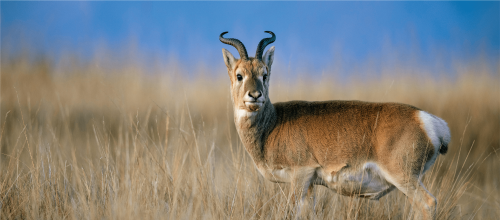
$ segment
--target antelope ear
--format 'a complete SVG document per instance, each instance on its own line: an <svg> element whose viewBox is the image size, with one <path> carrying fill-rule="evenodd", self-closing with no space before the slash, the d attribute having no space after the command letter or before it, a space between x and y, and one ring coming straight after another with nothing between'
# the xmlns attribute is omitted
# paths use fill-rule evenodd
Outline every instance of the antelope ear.
<svg viewBox="0 0 500 220"><path fill-rule="evenodd" d="M269 49L268 49L264 56L263 55L262 60L266 66L267 66L269 70L271 69L271 65L272 65L274 57L274 53L275 47L273 46Z"/></svg>
<svg viewBox="0 0 500 220"><path fill-rule="evenodd" d="M227 50L223 48L222 50L224 61L228 70L228 72L231 72L233 70L235 63L236 65L236 60L232 54Z"/></svg>

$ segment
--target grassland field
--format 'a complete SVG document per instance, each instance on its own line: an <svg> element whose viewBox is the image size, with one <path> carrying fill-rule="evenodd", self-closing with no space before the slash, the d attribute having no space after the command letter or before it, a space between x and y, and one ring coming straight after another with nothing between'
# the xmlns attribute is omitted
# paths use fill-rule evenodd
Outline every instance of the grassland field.
<svg viewBox="0 0 500 220"><path fill-rule="evenodd" d="M84 65L66 65L58 69L48 61L35 61L19 58L1 62L0 135L0 219L283 219L292 216L288 184L270 183L259 174L241 143L234 127L232 106L229 90L229 81L225 70L209 70L189 75L176 65L166 66L152 75L145 69L131 64L103 69L91 62ZM448 153L440 157L424 177L423 182L438 201L438 219L500 219L500 74L480 64L456 66L453 76L418 75L416 68L389 68L379 75L367 79L352 77L346 80L338 80L327 72L320 80L287 79L287 70L276 68L272 72L270 97L273 102L293 100L358 100L384 102L401 102L416 106L444 119L451 129L452 139ZM413 210L403 193L395 190L378 201L340 196L319 185L314 191L316 198L314 207L305 211L308 219L411 219Z"/></svg>

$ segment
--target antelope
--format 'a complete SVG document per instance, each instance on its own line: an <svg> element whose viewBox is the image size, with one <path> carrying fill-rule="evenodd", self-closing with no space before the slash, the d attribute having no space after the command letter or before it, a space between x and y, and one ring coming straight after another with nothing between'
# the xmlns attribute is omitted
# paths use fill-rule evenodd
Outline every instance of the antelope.
<svg viewBox="0 0 500 220"><path fill-rule="evenodd" d="M267 179L273 182L289 182L294 190L294 194L298 199L298 208L308 203L306 198L311 197L314 185L322 185L341 195L362 197L377 200L396 188L405 194L413 206L419 218L428 219L436 219L437 200L422 184L421 177L434 163L438 155L447 153L450 137L450 131L444 120L413 106L399 103L381 103L357 101L343 101L339 100L310 102L298 101L271 103L269 96L269 86L275 47L273 46L263 55L265 47L274 42L276 37L272 31L265 31L273 36L262 39L258 45L255 57L249 57L243 43L237 39L223 37L227 32L220 34L219 38L222 43L231 45L237 49L240 59L236 59L228 50L222 49L224 61L231 81L230 91L234 109L234 121L239 137L259 172Z"/></svg>

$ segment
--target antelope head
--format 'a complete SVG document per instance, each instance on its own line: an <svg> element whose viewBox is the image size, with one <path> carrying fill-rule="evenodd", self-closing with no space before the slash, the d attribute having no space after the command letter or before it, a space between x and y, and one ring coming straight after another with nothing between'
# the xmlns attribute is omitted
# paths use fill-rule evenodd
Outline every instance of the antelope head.
<svg viewBox="0 0 500 220"><path fill-rule="evenodd" d="M238 120L245 119L251 119L256 116L259 112L262 112L266 104L270 103L268 92L271 70L274 54L274 45L263 56L263 52L266 46L275 41L276 37L274 33L270 31L265 32L272 35L272 37L262 39L258 45L255 57L248 57L246 49L242 42L237 39L223 37L227 32L222 33L219 38L221 42L235 47L239 53L240 59L236 59L228 50L222 49L224 59L228 72L231 83L231 94L235 112L235 116Z"/></svg>

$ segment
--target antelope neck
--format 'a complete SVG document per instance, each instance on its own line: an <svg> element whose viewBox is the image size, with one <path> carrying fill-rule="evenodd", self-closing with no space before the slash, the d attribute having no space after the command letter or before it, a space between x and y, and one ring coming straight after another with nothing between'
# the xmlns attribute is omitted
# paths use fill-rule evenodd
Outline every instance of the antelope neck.
<svg viewBox="0 0 500 220"><path fill-rule="evenodd" d="M266 138L268 135L274 128L277 121L277 115L274 107L268 98L265 103L256 115L255 115L253 120L239 120L235 117L235 122L237 130L241 140L247 151L251 156L256 164L258 164L264 160L264 146Z"/></svg>

